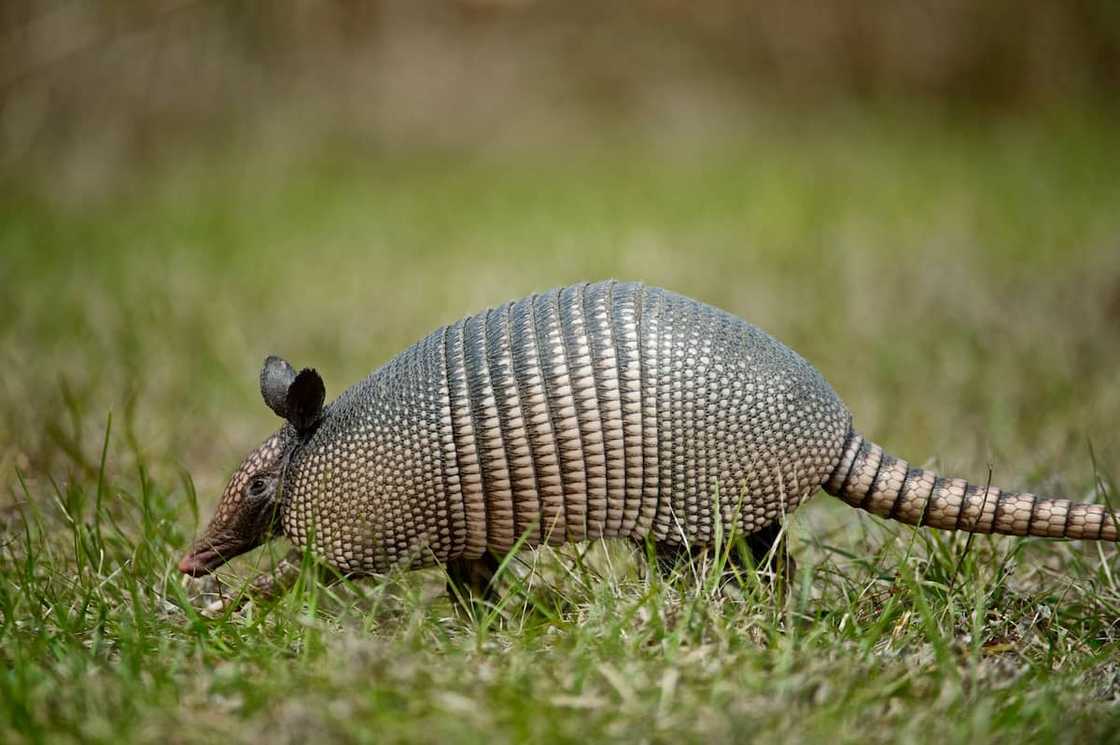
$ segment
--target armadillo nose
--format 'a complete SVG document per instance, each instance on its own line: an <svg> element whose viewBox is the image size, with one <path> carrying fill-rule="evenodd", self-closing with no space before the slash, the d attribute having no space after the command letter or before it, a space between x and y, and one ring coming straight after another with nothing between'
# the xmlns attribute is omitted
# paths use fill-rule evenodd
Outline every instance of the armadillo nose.
<svg viewBox="0 0 1120 745"><path fill-rule="evenodd" d="M189 553L181 559L178 565L178 570L183 573L195 577L199 577L208 574L210 570L205 561L194 553Z"/></svg>

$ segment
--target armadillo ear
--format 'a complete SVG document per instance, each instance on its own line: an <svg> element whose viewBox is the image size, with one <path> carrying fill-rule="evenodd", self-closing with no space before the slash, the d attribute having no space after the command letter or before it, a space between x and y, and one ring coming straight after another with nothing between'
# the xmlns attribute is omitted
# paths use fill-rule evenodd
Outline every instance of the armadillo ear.
<svg viewBox="0 0 1120 745"><path fill-rule="evenodd" d="M278 416L287 419L289 410L287 402L289 389L297 377L294 369L288 362L277 356L271 354L265 360L260 373L260 387L262 396L265 402Z"/></svg>
<svg viewBox="0 0 1120 745"><path fill-rule="evenodd" d="M319 374L313 369L305 368L296 376L287 391L286 400L286 418L299 432L303 432L311 428L320 418L325 398L325 385Z"/></svg>

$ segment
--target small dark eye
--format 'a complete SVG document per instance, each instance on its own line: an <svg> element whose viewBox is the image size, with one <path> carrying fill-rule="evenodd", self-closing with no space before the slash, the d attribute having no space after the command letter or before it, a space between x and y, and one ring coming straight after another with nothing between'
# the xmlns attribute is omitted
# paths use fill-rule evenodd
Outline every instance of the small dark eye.
<svg viewBox="0 0 1120 745"><path fill-rule="evenodd" d="M249 495L255 497L259 497L265 494L268 484L266 480L262 478L254 478L249 485Z"/></svg>

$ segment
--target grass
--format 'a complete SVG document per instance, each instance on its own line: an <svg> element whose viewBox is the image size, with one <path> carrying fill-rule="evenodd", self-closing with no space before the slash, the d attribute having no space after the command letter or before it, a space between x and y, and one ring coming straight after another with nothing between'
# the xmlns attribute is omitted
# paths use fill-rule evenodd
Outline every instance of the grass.
<svg viewBox="0 0 1120 745"><path fill-rule="evenodd" d="M308 580L282 599L212 620L201 617L173 565L242 454L277 425L256 394L256 367L269 351L320 368L334 394L436 325L525 292L584 278L634 277L722 305L771 331L816 363L847 401L860 429L905 457L983 482L990 465L996 485L1099 501L1117 496L1112 478L1120 468L1120 147L1113 122L1088 116L956 125L898 116L859 116L817 124L762 124L737 138L683 149L616 138L561 152L386 152L348 140L292 155L252 151L190 156L95 193L37 189L9 176L0 221L0 466L0 741L346 741L387 742L646 741L1075 742L1120 740L1120 595L1116 547L956 536L886 524L822 496L795 514L791 530L800 572L785 594L749 575L741 588L718 590L719 566L698 566L691 577L663 583L621 546L574 547L527 556L501 611L459 618L444 595L438 570L330 587ZM280 548L237 560L222 575L235 588Z"/></svg>

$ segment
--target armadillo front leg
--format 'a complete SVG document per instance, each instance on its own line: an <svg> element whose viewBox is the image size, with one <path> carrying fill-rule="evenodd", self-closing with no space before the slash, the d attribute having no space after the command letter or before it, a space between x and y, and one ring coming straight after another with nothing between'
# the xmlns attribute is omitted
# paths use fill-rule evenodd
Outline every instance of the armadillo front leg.
<svg viewBox="0 0 1120 745"><path fill-rule="evenodd" d="M243 590L232 594L223 593L219 599L206 605L201 611L203 615L212 618L237 611L251 600L265 600L277 597L292 588L298 579L300 573L303 551L294 547L271 571L263 573L254 578Z"/></svg>
<svg viewBox="0 0 1120 745"><path fill-rule="evenodd" d="M498 591L495 576L500 565L499 560L492 554L487 552L477 559L460 558L449 561L445 566L447 577L447 585L448 593L459 609L469 616L474 612L483 609L486 604L494 604L498 599Z"/></svg>

